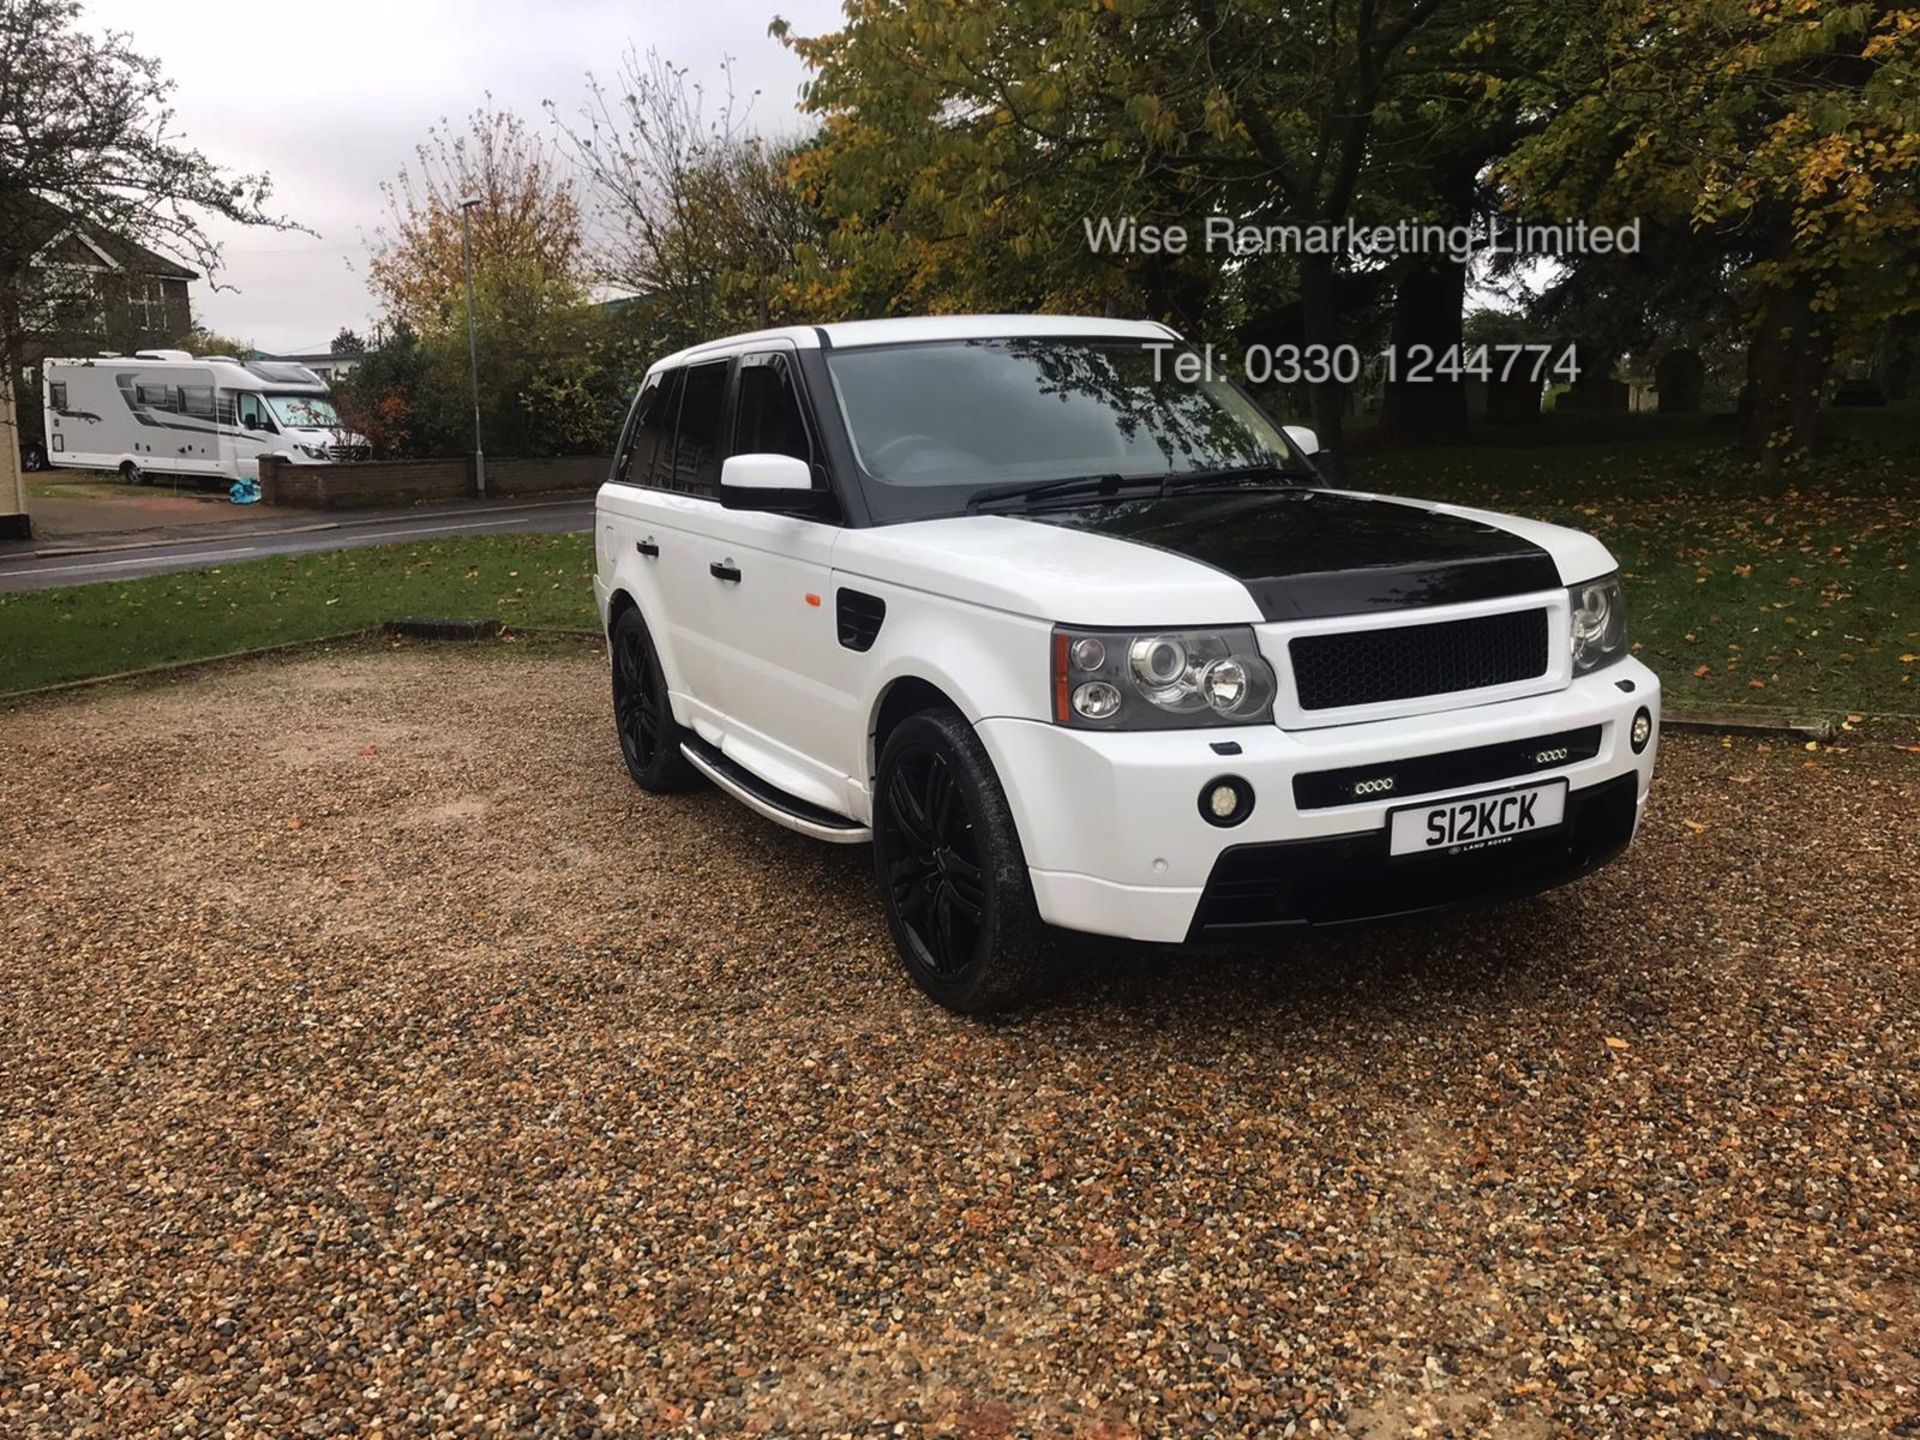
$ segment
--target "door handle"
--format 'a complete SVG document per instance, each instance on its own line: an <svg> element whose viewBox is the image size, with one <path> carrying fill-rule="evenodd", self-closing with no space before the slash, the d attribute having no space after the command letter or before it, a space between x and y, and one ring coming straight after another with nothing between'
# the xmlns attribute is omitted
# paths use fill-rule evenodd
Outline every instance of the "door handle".
<svg viewBox="0 0 1920 1440"><path fill-rule="evenodd" d="M650 558L657 558L660 553L658 544L650 537L636 542L636 550L640 555Z"/></svg>
<svg viewBox="0 0 1920 1440"><path fill-rule="evenodd" d="M742 577L742 571L729 559L710 563L710 573L715 577L723 581L731 583L738 583Z"/></svg>

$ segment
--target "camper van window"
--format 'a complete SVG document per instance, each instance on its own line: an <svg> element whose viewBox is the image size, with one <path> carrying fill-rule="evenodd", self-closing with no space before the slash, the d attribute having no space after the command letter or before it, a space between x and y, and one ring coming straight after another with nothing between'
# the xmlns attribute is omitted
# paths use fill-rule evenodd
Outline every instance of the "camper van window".
<svg viewBox="0 0 1920 1440"><path fill-rule="evenodd" d="M49 403L54 410L64 412L67 407L67 386L65 382L54 382L49 385Z"/></svg>
<svg viewBox="0 0 1920 1440"><path fill-rule="evenodd" d="M258 394L253 392L241 392L236 397L236 419L243 428L268 430L272 428L265 416L264 409Z"/></svg>
<svg viewBox="0 0 1920 1440"><path fill-rule="evenodd" d="M288 428L330 428L339 425L339 417L330 400L323 396L301 395L266 395L266 402L279 422Z"/></svg>
<svg viewBox="0 0 1920 1440"><path fill-rule="evenodd" d="M171 411L175 409L174 393L172 387L165 385L137 384L136 389L136 399L139 404L152 410Z"/></svg>
<svg viewBox="0 0 1920 1440"><path fill-rule="evenodd" d="M181 410L183 414L210 419L215 415L214 392L212 386L182 386L181 391Z"/></svg>

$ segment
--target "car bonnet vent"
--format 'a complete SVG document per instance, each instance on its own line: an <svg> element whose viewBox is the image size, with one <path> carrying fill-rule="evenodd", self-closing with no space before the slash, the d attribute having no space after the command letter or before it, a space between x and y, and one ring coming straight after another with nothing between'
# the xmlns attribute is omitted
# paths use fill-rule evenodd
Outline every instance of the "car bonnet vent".
<svg viewBox="0 0 1920 1440"><path fill-rule="evenodd" d="M838 590L836 599L838 638L842 647L864 653L873 646L885 617L886 607L884 600L879 597L855 590L843 588Z"/></svg>

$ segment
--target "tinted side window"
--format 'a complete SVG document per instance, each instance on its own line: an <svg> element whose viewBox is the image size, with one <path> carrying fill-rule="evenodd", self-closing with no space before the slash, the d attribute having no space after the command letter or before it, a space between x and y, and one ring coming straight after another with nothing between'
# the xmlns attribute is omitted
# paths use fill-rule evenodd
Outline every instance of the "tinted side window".
<svg viewBox="0 0 1920 1440"><path fill-rule="evenodd" d="M685 371L676 370L664 375L658 387L658 395L643 424L636 434L634 472L637 483L654 488L671 488L671 474L674 425L684 386Z"/></svg>
<svg viewBox="0 0 1920 1440"><path fill-rule="evenodd" d="M181 390L181 412L188 415L211 419L215 415L214 392L212 386L184 386Z"/></svg>
<svg viewBox="0 0 1920 1440"><path fill-rule="evenodd" d="M729 361L720 361L688 367L676 433L672 488L686 492L709 495L716 493L721 455L721 436Z"/></svg>
<svg viewBox="0 0 1920 1440"><path fill-rule="evenodd" d="M779 454L811 462L812 454L801 403L788 361L781 355L745 357L740 363L734 454Z"/></svg>
<svg viewBox="0 0 1920 1440"><path fill-rule="evenodd" d="M136 386L136 399L138 404L151 410L172 411L176 409L174 387L161 384L139 383Z"/></svg>
<svg viewBox="0 0 1920 1440"><path fill-rule="evenodd" d="M658 438L658 416L663 386L659 376L645 382L631 409L622 432L611 477L616 483L643 484Z"/></svg>
<svg viewBox="0 0 1920 1440"><path fill-rule="evenodd" d="M67 407L67 386L65 382L53 382L49 386L50 403L54 409L64 411Z"/></svg>

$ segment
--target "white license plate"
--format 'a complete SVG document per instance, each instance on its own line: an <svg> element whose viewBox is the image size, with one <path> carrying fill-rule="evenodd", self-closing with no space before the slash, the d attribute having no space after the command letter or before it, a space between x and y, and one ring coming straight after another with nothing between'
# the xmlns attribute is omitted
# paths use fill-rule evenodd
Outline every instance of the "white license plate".
<svg viewBox="0 0 1920 1440"><path fill-rule="evenodd" d="M1563 779L1544 784L1460 798L1392 811L1389 817L1390 854L1396 856L1419 853L1460 854L1505 843L1517 837L1560 824L1564 819L1569 783Z"/></svg>

